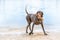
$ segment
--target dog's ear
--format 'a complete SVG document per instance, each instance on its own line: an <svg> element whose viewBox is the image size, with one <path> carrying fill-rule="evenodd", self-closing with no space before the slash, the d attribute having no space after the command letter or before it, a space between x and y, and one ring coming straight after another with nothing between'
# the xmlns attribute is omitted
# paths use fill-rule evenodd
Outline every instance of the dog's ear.
<svg viewBox="0 0 60 40"><path fill-rule="evenodd" d="M38 18L38 16L36 12L35 16Z"/></svg>
<svg viewBox="0 0 60 40"><path fill-rule="evenodd" d="M43 12L41 12L41 17L43 17Z"/></svg>

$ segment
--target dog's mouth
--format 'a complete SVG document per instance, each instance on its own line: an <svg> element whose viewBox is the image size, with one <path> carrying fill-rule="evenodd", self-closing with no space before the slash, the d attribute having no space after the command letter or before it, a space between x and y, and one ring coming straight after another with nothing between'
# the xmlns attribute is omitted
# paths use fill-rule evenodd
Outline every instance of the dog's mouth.
<svg viewBox="0 0 60 40"><path fill-rule="evenodd" d="M42 18L39 14L38 19L40 19L41 21Z"/></svg>
<svg viewBox="0 0 60 40"><path fill-rule="evenodd" d="M42 21L43 19L44 18L40 17L39 16L38 21Z"/></svg>

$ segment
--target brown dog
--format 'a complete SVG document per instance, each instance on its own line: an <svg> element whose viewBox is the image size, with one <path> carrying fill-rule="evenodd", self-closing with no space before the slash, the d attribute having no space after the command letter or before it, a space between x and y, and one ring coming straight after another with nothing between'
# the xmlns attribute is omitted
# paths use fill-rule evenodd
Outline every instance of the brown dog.
<svg viewBox="0 0 60 40"><path fill-rule="evenodd" d="M41 24L44 34L47 35L44 29L43 22L43 12L41 11L37 11L37 13L35 14L29 14L25 8L25 10L27 14L26 19L28 24L26 28L26 33L28 33L28 26L31 32L30 31L29 35L33 34L33 31L34 25L38 25ZM31 26L31 22L32 24L33 22L32 29L31 28L30 24Z"/></svg>

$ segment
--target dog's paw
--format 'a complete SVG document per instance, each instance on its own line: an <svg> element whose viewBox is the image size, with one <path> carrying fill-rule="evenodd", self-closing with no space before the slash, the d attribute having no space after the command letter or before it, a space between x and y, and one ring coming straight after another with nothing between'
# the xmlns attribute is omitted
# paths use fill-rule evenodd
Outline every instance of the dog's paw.
<svg viewBox="0 0 60 40"><path fill-rule="evenodd" d="M28 33L27 30L26 33Z"/></svg>
<svg viewBox="0 0 60 40"><path fill-rule="evenodd" d="M33 34L35 33L30 33Z"/></svg>
<svg viewBox="0 0 60 40"><path fill-rule="evenodd" d="M29 35L33 34L31 33L30 31Z"/></svg>
<svg viewBox="0 0 60 40"><path fill-rule="evenodd" d="M46 33L44 33L44 35L49 35Z"/></svg>
<svg viewBox="0 0 60 40"><path fill-rule="evenodd" d="M33 34L33 32L30 32L29 35Z"/></svg>

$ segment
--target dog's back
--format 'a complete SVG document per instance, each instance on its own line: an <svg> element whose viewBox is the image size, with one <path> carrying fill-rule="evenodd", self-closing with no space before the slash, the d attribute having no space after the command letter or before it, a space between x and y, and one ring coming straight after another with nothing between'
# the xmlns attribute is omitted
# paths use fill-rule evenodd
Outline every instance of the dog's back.
<svg viewBox="0 0 60 40"><path fill-rule="evenodd" d="M36 16L35 14L28 14L26 17L28 23L40 24L40 22Z"/></svg>
<svg viewBox="0 0 60 40"><path fill-rule="evenodd" d="M29 14L26 16L27 22L29 22L30 23L36 21L36 19L35 21L36 17L35 14Z"/></svg>

